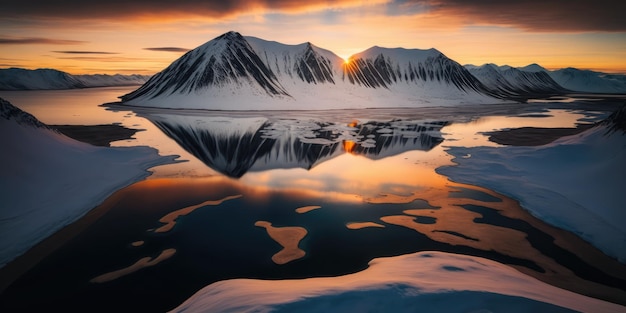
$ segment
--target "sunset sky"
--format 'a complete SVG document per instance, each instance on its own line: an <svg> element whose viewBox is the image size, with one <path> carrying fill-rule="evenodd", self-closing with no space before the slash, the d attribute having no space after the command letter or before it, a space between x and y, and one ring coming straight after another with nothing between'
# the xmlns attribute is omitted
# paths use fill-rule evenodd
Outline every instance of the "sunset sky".
<svg viewBox="0 0 626 313"><path fill-rule="evenodd" d="M184 53L230 30L238 31L245 36L253 36L289 44L297 44L308 41L320 47L328 49L345 58L372 46L416 48L425 49L434 47L461 64L483 64L489 62L501 65L523 66L534 62L550 69L573 67L626 74L626 1L602 0L591 1L571 0L474 0L376 0L372 1L342 0L329 1L261 0L208 1L196 0L113 0L99 1L77 0L11 0L0 3L0 67L54 68L74 74L95 73L153 74L161 70Z"/></svg>

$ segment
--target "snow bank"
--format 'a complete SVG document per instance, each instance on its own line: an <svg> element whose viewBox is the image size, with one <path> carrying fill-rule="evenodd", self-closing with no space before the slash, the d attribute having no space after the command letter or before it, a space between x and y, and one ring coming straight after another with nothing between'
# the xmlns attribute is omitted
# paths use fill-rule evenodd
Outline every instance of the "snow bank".
<svg viewBox="0 0 626 313"><path fill-rule="evenodd" d="M0 156L0 255L0 267L22 254L37 243L63 227L73 222L103 201L116 190L149 176L147 169L154 166L171 162L173 157L160 157L154 149L148 147L114 148L96 147L73 140L49 129L29 114L23 112L0 98L0 145L2 152Z"/></svg>
<svg viewBox="0 0 626 313"><path fill-rule="evenodd" d="M458 165L439 168L437 172L447 176L454 181L486 187L519 200L522 206L537 217L555 226L574 232L609 255L626 263L626 229L622 226L626 220L626 198L623 193L626 182L626 137L620 130L607 136L608 127L603 126L593 128L581 134L562 138L548 145L537 147L451 147L447 151Z"/></svg>
<svg viewBox="0 0 626 313"><path fill-rule="evenodd" d="M482 258L438 252L421 252L402 256L374 259L368 269L358 273L337 277L314 278L295 280L266 280L236 279L217 282L202 289L178 307L172 312L464 312L568 312L572 310L586 312L626 312L626 307L573 293L541 282L502 264Z"/></svg>

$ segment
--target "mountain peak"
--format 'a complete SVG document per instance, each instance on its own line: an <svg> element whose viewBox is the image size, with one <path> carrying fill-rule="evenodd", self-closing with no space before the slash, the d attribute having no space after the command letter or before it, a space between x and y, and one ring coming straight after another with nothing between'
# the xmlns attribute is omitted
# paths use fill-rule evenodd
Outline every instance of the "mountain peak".
<svg viewBox="0 0 626 313"><path fill-rule="evenodd" d="M240 90L245 89L254 94L265 93L270 96L290 96L279 83L275 75L263 62L243 36L237 32L230 31L213 39L202 45L188 52L165 69L151 78L147 83L135 91L121 97L124 102L140 97L147 96L151 99L161 95L186 94L210 89L221 90Z"/></svg>
<svg viewBox="0 0 626 313"><path fill-rule="evenodd" d="M365 59L375 59L381 55L395 59L399 61L412 61L425 60L431 58L442 56L443 54L436 49L432 48L428 49L418 49L394 48L387 48L378 46L374 46L360 53L354 55L349 58L354 59L360 58Z"/></svg>
<svg viewBox="0 0 626 313"><path fill-rule="evenodd" d="M235 31L229 31L215 38L214 40L219 40L223 39L226 40L243 39L243 36L239 33Z"/></svg>
<svg viewBox="0 0 626 313"><path fill-rule="evenodd" d="M526 66L518 68L520 70L527 72L539 72L544 71L542 72L547 72L547 70L543 67L535 63L533 63Z"/></svg>

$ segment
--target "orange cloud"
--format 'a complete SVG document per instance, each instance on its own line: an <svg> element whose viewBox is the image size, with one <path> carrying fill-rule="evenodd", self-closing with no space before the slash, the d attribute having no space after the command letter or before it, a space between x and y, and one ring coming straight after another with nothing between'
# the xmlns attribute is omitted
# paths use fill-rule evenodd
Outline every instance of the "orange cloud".
<svg viewBox="0 0 626 313"><path fill-rule="evenodd" d="M363 6L364 2L360 0L316 0L310 1L288 0L234 0L230 1L212 0L191 0L181 1L159 0L138 0L132 1L120 0L98 1L66 0L61 4L45 0L33 0L25 2L4 3L0 4L0 17L15 18L44 18L101 19L115 20L133 18L159 18L163 19L188 17L193 16L211 18L218 18L257 11L298 13L310 11L345 8ZM384 0L375 0L364 3L368 6L387 2Z"/></svg>

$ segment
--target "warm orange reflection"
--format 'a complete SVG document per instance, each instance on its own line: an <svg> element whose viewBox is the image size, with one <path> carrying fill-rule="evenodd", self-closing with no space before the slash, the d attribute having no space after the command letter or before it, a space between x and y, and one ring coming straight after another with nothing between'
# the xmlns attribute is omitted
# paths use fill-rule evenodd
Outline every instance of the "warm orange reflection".
<svg viewBox="0 0 626 313"><path fill-rule="evenodd" d="M345 151L348 153L354 153L357 146L357 143L353 142L355 141L344 140L342 143L344 151Z"/></svg>
<svg viewBox="0 0 626 313"><path fill-rule="evenodd" d="M323 163L307 171L302 169L291 169L260 172L249 172L238 181L244 184L258 188L268 188L276 190L299 190L310 195L319 195L335 201L347 202L364 201L374 203L405 201L401 199L391 199L400 195L410 195L417 191L432 188L442 188L449 183L446 177L436 173L434 169L440 166L453 164L440 146L428 152L420 151L411 151L378 160L373 160L359 155L345 154Z"/></svg>
<svg viewBox="0 0 626 313"><path fill-rule="evenodd" d="M497 210L500 215L525 221L554 237L556 243L584 259L592 259L597 263L601 258L607 266L615 268L620 267L617 263L572 234L546 225L528 214L516 201L485 188L451 182L444 188L432 188L409 195L393 195L369 200L375 203L393 202L398 203L409 203L418 199L424 200L437 209L419 209L405 210L403 215L384 216L379 219L386 223L412 229L433 240L453 245L465 246L487 251L493 251L520 259L530 260L543 269L546 273L541 273L522 266L514 266L520 271L557 286L586 294L593 294L597 291L618 299L622 293L620 290L580 279L570 270L538 250L528 241L526 233L510 228L477 222L484 215L464 209L461 205L474 205ZM474 199L450 197L450 193L458 191L458 187L480 192L499 199L501 202L487 202ZM418 217L427 217L435 223L421 223ZM606 269L607 274L612 272Z"/></svg>

